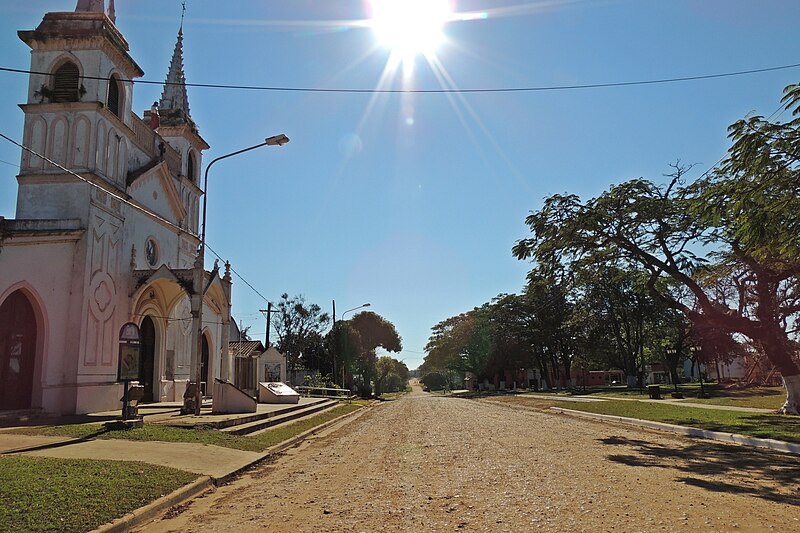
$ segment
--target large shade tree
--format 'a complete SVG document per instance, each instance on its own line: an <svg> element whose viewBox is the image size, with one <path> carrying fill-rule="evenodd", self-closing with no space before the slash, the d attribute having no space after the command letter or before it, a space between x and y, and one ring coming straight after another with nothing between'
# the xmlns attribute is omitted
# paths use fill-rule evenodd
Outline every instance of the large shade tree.
<svg viewBox="0 0 800 533"><path fill-rule="evenodd" d="M800 411L800 369L795 359L795 345L791 338L800 307L800 168L800 118L800 86L786 87L783 104L796 117L786 122L771 121L759 116L747 117L728 128L733 143L723 165L691 183L686 183L686 169L677 164L665 185L644 179L636 179L614 186L596 198L585 201L574 195L557 195L546 198L542 209L531 213L526 220L532 235L517 242L512 251L517 258L549 263L590 264L596 259L619 258L638 265L647 276L647 284L652 295L667 306L682 311L697 328L743 335L757 343L784 379L788 397L782 411L797 415ZM736 300L725 298L704 280L709 269L723 266L735 275ZM662 290L666 277L687 288L687 297L674 297L679 292Z"/></svg>

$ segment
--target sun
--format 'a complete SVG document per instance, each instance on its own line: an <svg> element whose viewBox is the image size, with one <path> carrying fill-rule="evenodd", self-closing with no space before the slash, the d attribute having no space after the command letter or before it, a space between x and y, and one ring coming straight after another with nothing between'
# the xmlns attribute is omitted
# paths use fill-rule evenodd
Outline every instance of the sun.
<svg viewBox="0 0 800 533"><path fill-rule="evenodd" d="M432 56L444 39L442 29L445 23L452 20L453 14L449 0L370 0L371 13L370 25L380 45L390 48L392 54L406 60L413 59L416 55Z"/></svg>

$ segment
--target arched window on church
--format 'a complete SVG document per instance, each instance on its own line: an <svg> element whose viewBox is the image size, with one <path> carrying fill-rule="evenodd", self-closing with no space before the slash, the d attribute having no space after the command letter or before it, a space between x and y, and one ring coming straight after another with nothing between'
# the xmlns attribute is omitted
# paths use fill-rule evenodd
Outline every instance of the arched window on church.
<svg viewBox="0 0 800 533"><path fill-rule="evenodd" d="M118 117L122 118L122 88L119 79L115 74L109 80L107 104L108 109Z"/></svg>
<svg viewBox="0 0 800 533"><path fill-rule="evenodd" d="M192 182L196 182L196 165L195 156L193 152L189 150L187 161L187 168L186 175Z"/></svg>
<svg viewBox="0 0 800 533"><path fill-rule="evenodd" d="M80 85L79 70L76 64L70 61L64 63L55 71L54 75L51 102L75 102L79 101L80 91L79 87Z"/></svg>

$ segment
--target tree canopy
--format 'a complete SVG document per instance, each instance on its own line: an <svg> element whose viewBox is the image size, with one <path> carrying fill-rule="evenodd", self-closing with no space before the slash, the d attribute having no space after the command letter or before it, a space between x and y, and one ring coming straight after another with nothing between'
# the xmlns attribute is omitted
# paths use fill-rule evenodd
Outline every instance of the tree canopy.
<svg viewBox="0 0 800 533"><path fill-rule="evenodd" d="M569 271L594 267L612 261L623 261L638 268L646 278L645 284L651 296L662 304L682 312L697 329L744 335L757 343L787 383L786 412L797 413L800 406L800 370L795 360L795 349L790 337L800 308L798 277L800 271L800 178L798 167L800 148L800 86L787 86L782 102L795 118L782 124L757 115L735 122L729 129L732 145L723 164L690 183L686 181L689 168L676 163L665 184L641 178L615 185L597 197L584 201L574 194L555 195L545 199L543 207L526 217L531 234L514 245L513 253L518 259L534 260L536 270L556 265ZM676 283L687 291L667 290Z"/></svg>

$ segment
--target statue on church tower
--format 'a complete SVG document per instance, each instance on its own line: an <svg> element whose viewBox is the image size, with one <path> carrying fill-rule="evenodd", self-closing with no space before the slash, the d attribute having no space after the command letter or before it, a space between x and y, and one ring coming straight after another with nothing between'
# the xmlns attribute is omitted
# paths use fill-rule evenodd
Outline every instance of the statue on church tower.
<svg viewBox="0 0 800 533"><path fill-rule="evenodd" d="M78 12L84 11L85 12L99 12L101 13L105 11L104 6L104 0L78 0L77 5L75 11Z"/></svg>
<svg viewBox="0 0 800 533"><path fill-rule="evenodd" d="M75 10L75 12L90 12L105 13L111 21L115 23L116 21L114 0L109 0L109 6L106 12L104 5L104 0L78 0Z"/></svg>

